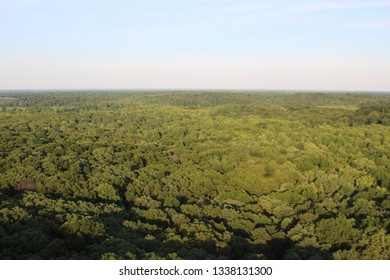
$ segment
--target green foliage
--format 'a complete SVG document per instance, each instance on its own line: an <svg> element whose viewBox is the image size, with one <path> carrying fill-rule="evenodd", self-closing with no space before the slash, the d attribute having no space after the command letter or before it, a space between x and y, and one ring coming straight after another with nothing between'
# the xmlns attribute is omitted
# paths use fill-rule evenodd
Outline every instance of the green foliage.
<svg viewBox="0 0 390 280"><path fill-rule="evenodd" d="M97 194L97 197L104 199L116 201L120 200L120 198L113 186L107 183L103 183L103 184L98 185L96 189L95 190Z"/></svg>
<svg viewBox="0 0 390 280"><path fill-rule="evenodd" d="M316 234L318 237L320 243L327 248L329 246L332 248L338 248L342 246L349 246L355 242L359 235L359 231L354 228L355 223L354 223L353 219L348 219L344 216L339 216L335 218L325 219L319 221L316 227Z"/></svg>
<svg viewBox="0 0 390 280"><path fill-rule="evenodd" d="M18 92L5 94L0 100L0 259L274 259L389 259L390 173L390 95L359 94L199 92L104 92L28 93ZM23 184L36 186L38 191L11 192L13 188Z"/></svg>

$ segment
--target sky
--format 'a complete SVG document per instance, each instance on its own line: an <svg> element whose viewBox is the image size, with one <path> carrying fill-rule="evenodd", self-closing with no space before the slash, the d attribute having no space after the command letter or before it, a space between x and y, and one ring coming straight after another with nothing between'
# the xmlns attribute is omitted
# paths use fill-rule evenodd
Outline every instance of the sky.
<svg viewBox="0 0 390 280"><path fill-rule="evenodd" d="M0 0L0 90L17 89L202 89L295 90L390 91L390 0L353 1L349 0L328 1L318 0L240 0L163 0Z"/></svg>

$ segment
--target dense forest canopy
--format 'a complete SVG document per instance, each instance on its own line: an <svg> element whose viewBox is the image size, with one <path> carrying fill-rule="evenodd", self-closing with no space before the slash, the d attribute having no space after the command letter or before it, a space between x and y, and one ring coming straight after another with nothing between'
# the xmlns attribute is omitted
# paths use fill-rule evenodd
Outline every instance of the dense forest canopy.
<svg viewBox="0 0 390 280"><path fill-rule="evenodd" d="M390 95L385 94L209 92L4 92L0 93L0 259L390 259L390 198Z"/></svg>

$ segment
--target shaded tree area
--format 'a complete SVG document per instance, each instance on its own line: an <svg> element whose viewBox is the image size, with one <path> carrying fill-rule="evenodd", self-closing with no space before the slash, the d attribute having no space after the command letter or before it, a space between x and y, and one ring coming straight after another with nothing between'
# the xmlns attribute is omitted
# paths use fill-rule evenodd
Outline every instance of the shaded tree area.
<svg viewBox="0 0 390 280"><path fill-rule="evenodd" d="M22 93L6 93L0 113L0 258L5 259L390 259L390 199L390 156L389 95L284 93L194 92L72 92Z"/></svg>

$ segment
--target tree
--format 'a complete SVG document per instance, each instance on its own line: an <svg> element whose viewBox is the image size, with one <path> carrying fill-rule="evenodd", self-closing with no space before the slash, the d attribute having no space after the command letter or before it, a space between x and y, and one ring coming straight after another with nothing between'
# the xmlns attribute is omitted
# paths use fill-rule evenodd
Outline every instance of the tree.
<svg viewBox="0 0 390 280"><path fill-rule="evenodd" d="M107 183L103 183L99 185L98 185L95 190L98 198L116 201L120 200L120 198L117 192L113 186Z"/></svg>
<svg viewBox="0 0 390 280"><path fill-rule="evenodd" d="M353 219L347 219L344 215L340 215L335 218L324 219L318 222L316 226L316 235L318 236L320 244L322 244L323 248L331 248L332 250L339 249L347 248L352 246L359 236L359 231L354 227L355 223Z"/></svg>

